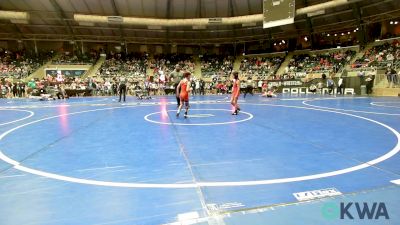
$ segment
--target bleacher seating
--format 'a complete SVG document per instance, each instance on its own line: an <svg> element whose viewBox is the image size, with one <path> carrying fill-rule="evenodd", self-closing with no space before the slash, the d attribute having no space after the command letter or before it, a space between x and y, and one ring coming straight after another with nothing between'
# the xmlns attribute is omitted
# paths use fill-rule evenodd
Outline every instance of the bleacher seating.
<svg viewBox="0 0 400 225"><path fill-rule="evenodd" d="M285 72L287 73L294 72L294 73L299 72L339 72L355 55L355 51L348 50L341 52L328 52L317 54L305 54L295 55L291 60Z"/></svg>
<svg viewBox="0 0 400 225"><path fill-rule="evenodd" d="M263 79L261 80L267 79L268 76L275 74L277 70L283 61L283 58L279 57L275 57L267 58L269 57L265 57L261 58L246 58L241 61L240 67L240 71L247 77L252 76L252 77L256 77L256 79Z"/></svg>
<svg viewBox="0 0 400 225"><path fill-rule="evenodd" d="M146 69L147 59L146 55L142 54L130 54L126 55L122 54L108 54L106 61L102 65L99 71L99 75L103 77L113 77L124 76L132 78L144 78L146 74Z"/></svg>
<svg viewBox="0 0 400 225"><path fill-rule="evenodd" d="M70 52L64 52L56 59L52 61L52 64L65 65L75 65L90 64L94 64L97 60L99 56L98 52L94 50L90 50L89 52L85 52L84 54L79 53L73 54Z"/></svg>
<svg viewBox="0 0 400 225"><path fill-rule="evenodd" d="M204 55L201 59L201 70L203 77L210 77L216 75L224 77L229 76L230 73L233 69L234 57L230 56L207 55L206 55Z"/></svg>
<svg viewBox="0 0 400 225"><path fill-rule="evenodd" d="M46 52L40 52L37 54L33 52L28 52L24 50L17 51L13 52L5 49L0 49L0 77L7 78L15 78L20 79L26 77L35 71L41 66L48 61L49 61L54 54L52 51Z"/></svg>
<svg viewBox="0 0 400 225"><path fill-rule="evenodd" d="M372 47L371 49L367 50L363 56L355 61L352 66L354 68L377 67L382 68L393 66L397 67L400 66L400 45L399 41L394 41L391 43L386 43Z"/></svg>
<svg viewBox="0 0 400 225"><path fill-rule="evenodd" d="M192 55L184 54L160 54L162 55L158 55L154 56L154 59L149 62L149 67L155 71L153 72L157 72L158 70L162 70L167 73L168 73L172 72L175 68L175 66L179 64L182 70L187 71L193 73L195 68L195 64Z"/></svg>

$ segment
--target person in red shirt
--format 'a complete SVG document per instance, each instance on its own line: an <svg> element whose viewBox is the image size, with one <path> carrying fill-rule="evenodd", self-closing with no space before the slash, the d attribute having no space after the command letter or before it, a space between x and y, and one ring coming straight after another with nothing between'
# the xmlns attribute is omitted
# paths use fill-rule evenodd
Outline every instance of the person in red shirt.
<svg viewBox="0 0 400 225"><path fill-rule="evenodd" d="M240 110L240 108L238 104L238 100L240 93L240 83L238 71L237 73L236 71L232 73L234 80L233 78L232 89L231 104L234 108L234 113L233 111L232 115L238 115L238 113Z"/></svg>
<svg viewBox="0 0 400 225"><path fill-rule="evenodd" d="M179 117L180 112L184 104L185 104L185 110L184 117L187 118L188 111L189 107L189 92L191 91L190 76L190 72L185 72L184 74L184 78L181 80L176 89L176 95L180 97L180 104L177 112L176 117ZM180 89L180 94L179 92Z"/></svg>

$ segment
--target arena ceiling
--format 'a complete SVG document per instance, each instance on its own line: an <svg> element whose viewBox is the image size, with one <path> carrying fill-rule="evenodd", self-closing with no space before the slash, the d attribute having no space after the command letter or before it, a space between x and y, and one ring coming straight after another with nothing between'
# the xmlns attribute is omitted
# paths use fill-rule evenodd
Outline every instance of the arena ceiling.
<svg viewBox="0 0 400 225"><path fill-rule="evenodd" d="M74 20L74 14L133 17L174 19L179 18L207 18L230 17L261 14L263 10L262 0L16 0L0 0L0 10L7 10L28 12L30 16L29 21L25 23L7 20L0 20L0 39L7 40L11 39L24 40L72 40L139 43L205 44L227 43L286 38L309 34L310 32L319 33L352 30L362 24L373 23L400 17L400 0L349 0L354 2L325 10L325 14L311 17L304 15L296 16L294 24L267 29L263 29L261 21L248 27L241 24L231 25L207 26L206 29L195 29L191 27L153 27L134 25L97 23L89 24L80 23ZM296 0L296 9L314 5L330 1L331 0Z"/></svg>

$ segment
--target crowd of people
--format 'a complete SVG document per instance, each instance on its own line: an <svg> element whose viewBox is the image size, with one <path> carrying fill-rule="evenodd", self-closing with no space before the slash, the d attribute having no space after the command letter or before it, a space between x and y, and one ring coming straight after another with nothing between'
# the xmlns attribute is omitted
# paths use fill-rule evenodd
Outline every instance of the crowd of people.
<svg viewBox="0 0 400 225"><path fill-rule="evenodd" d="M205 77L220 76L227 77L232 71L235 58L231 56L208 55L207 55L203 55L201 58L201 68L202 76Z"/></svg>
<svg viewBox="0 0 400 225"><path fill-rule="evenodd" d="M124 83L128 94L135 95L139 92L144 92L148 95L154 95L171 94L175 89L177 80L179 80L177 69L194 74L196 66L192 55L181 54L157 55L150 57L145 53L133 53L127 54L110 52L98 72L96 77L89 79L82 79L78 77L65 77L62 88L68 90L86 90L92 95L115 95L119 92L118 88L122 79L127 79ZM295 55L290 61L282 75L276 75L277 70L285 58L279 57L246 57L241 61L239 70L241 79L240 88L246 90L251 87L260 91L265 90L268 81L276 81L295 80L306 74L315 72L331 74L339 72L354 56L355 51L335 51L322 53ZM26 83L8 78L21 78L31 73L45 62L54 57L55 52L43 52L33 56L25 51L17 51L13 52L0 48L0 73L2 80L0 88L2 97L23 97L28 96L36 89L42 92L48 87L55 87L60 82L47 78ZM209 93L220 94L229 93L234 85L230 76L233 70L234 57L228 56L206 55L200 57L202 77L191 76L190 81L194 94L204 94ZM399 77L396 71L400 49L400 43L395 41L392 43L388 43L376 46L367 51L362 58L356 61L356 66L363 62L362 67L371 66L376 67L376 63L382 63L386 65L388 82L390 87L399 87ZM59 63L82 63L81 59L86 57L92 63L96 61L98 56L97 51L90 51L84 56L73 56L64 53L57 59Z"/></svg>
<svg viewBox="0 0 400 225"><path fill-rule="evenodd" d="M275 74L283 61L283 58L279 57L274 57L270 58L266 57L261 57L263 58L246 58L241 61L240 67L240 71L248 76L257 77L255 78L264 80L268 78L270 76Z"/></svg>
<svg viewBox="0 0 400 225"><path fill-rule="evenodd" d="M317 54L305 54L295 55L291 60L289 64L285 69L285 73L296 73L300 72L300 73L304 72L308 73L313 72L339 72L345 65L349 63L356 53L355 51L348 50L346 51L332 52L328 52Z"/></svg>
<svg viewBox="0 0 400 225"><path fill-rule="evenodd" d="M55 59L52 60L52 64L68 65L73 64L73 65L80 64L92 64L96 63L97 59L99 58L99 54L96 50L92 49L89 52L81 53L80 52L74 53L67 51L60 54L60 56Z"/></svg>
<svg viewBox="0 0 400 225"><path fill-rule="evenodd" d="M195 64L192 55L186 54L158 54L160 55L155 55L153 59L149 61L149 67L154 70L152 71L155 73L162 71L165 73L169 73L173 71L176 65L179 65L181 69L189 72L193 73L195 69Z"/></svg>
<svg viewBox="0 0 400 225"><path fill-rule="evenodd" d="M384 68L399 67L400 65L400 42L396 40L391 43L386 43L379 45L373 47L365 52L365 53L361 58L356 60L352 67L355 68L376 67L380 68Z"/></svg>
<svg viewBox="0 0 400 225"><path fill-rule="evenodd" d="M8 78L21 79L28 76L35 71L46 62L51 59L54 54L52 51L48 52L37 52L39 53L25 51L27 50L11 51L6 49L0 48L0 78Z"/></svg>
<svg viewBox="0 0 400 225"><path fill-rule="evenodd" d="M139 54L141 53L135 54L131 53L126 55L122 53L110 53L107 57L106 61L102 65L97 75L100 77L108 78L124 76L130 78L144 78L146 74L147 56L146 54Z"/></svg>

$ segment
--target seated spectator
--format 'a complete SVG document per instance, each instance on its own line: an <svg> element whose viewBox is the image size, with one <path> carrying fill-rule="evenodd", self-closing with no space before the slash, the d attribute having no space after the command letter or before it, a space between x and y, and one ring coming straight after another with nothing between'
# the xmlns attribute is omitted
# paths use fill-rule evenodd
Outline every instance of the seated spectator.
<svg viewBox="0 0 400 225"><path fill-rule="evenodd" d="M374 67L385 68L393 66L400 66L400 45L396 40L391 43L384 43L380 45L375 46L365 52L363 56L355 61L351 68L357 68Z"/></svg>
<svg viewBox="0 0 400 225"><path fill-rule="evenodd" d="M35 71L46 62L49 61L53 54L53 52L38 52L37 54L33 52L29 52L25 50L14 51L16 52L0 48L0 77L5 78L9 78L20 79L28 76Z"/></svg>
<svg viewBox="0 0 400 225"><path fill-rule="evenodd" d="M210 77L214 76L221 77L228 77L231 72L233 69L234 58L230 56L208 55L204 55L201 59L201 68L202 76L205 77Z"/></svg>
<svg viewBox="0 0 400 225"><path fill-rule="evenodd" d="M129 79L130 78L145 78L146 73L146 69L147 57L142 54L131 54L125 55L121 53L110 53L107 57L106 61L104 62L99 70L99 76L103 77L107 77L109 78L114 77L119 79L120 76L125 76Z"/></svg>
<svg viewBox="0 0 400 225"><path fill-rule="evenodd" d="M89 52L72 54L71 52L64 52L56 59L51 62L54 64L73 64L71 65L80 64L92 64L96 63L96 62L99 57L99 56L98 52L92 49Z"/></svg>
<svg viewBox="0 0 400 225"><path fill-rule="evenodd" d="M328 52L317 54L310 54L312 55L307 54L295 55L289 64L289 72L296 74L299 72L307 72L305 73L314 72L339 72L351 59L355 54L355 52L349 50L344 52L338 51L340 52Z"/></svg>
<svg viewBox="0 0 400 225"><path fill-rule="evenodd" d="M283 61L283 58L279 57L275 57L271 58L263 57L265 58L249 58L242 60L241 64L240 65L240 69L241 71L249 76L256 76L256 78L261 80L267 79L267 77L272 75L275 74L278 69Z"/></svg>

